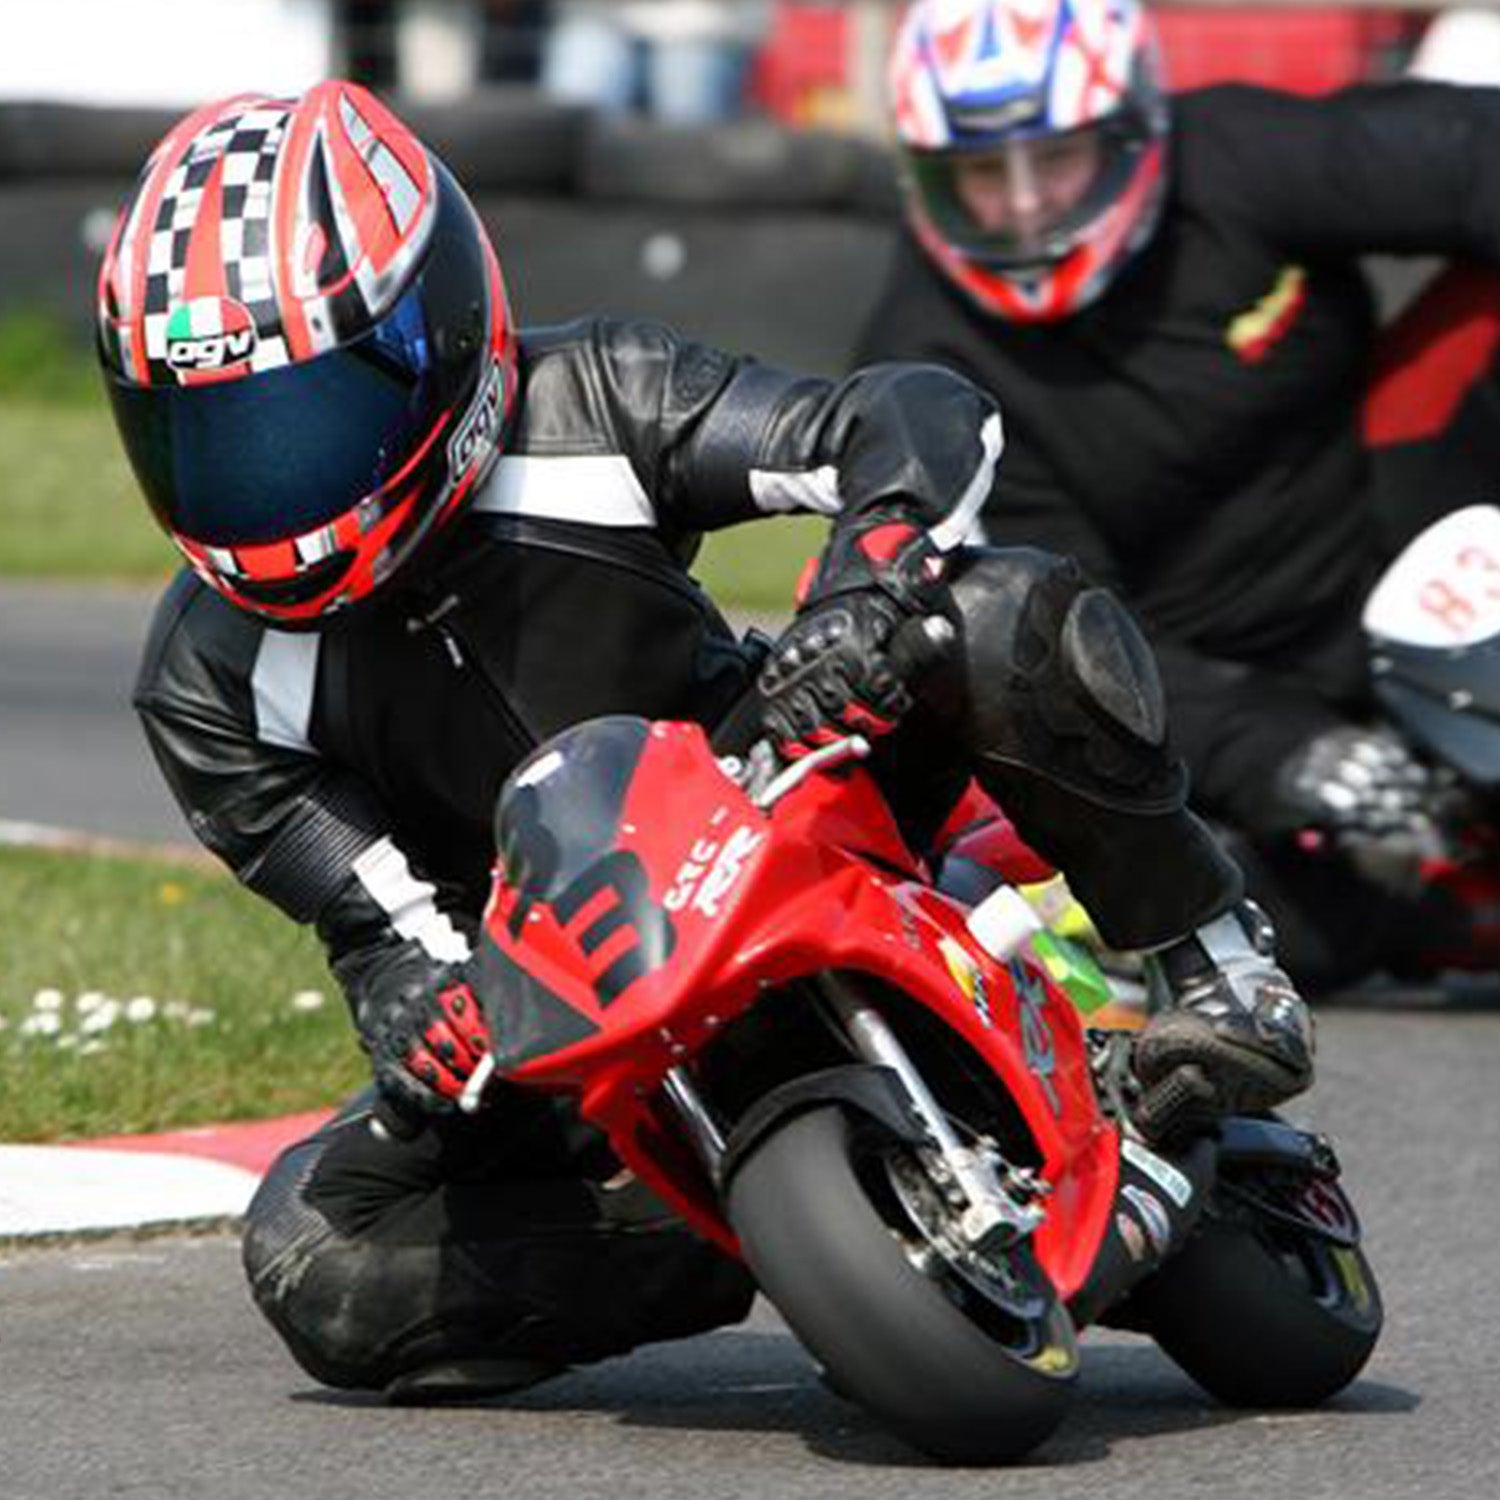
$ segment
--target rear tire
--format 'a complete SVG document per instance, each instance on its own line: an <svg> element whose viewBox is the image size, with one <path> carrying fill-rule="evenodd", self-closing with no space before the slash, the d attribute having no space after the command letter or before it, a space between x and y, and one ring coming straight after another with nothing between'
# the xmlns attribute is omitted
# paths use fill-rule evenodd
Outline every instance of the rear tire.
<svg viewBox="0 0 1500 1500"><path fill-rule="evenodd" d="M1010 1250L993 1299L934 1258L889 1186L882 1163L910 1149L833 1106L795 1116L760 1143L742 1162L728 1188L727 1212L756 1278L803 1344L827 1368L831 1383L916 1447L947 1462L988 1463L1017 1459L1045 1439L1061 1421L1069 1404L1078 1364L1073 1325L1026 1244ZM928 1273L913 1263L927 1251Z"/></svg>
<svg viewBox="0 0 1500 1500"><path fill-rule="evenodd" d="M1251 1408L1293 1408L1319 1405L1348 1385L1365 1365L1382 1329L1383 1311L1376 1279L1361 1249L1338 1246L1308 1230L1288 1225L1213 1218L1205 1221L1183 1249L1133 1295L1131 1311L1164 1351L1203 1388L1226 1405Z"/></svg>

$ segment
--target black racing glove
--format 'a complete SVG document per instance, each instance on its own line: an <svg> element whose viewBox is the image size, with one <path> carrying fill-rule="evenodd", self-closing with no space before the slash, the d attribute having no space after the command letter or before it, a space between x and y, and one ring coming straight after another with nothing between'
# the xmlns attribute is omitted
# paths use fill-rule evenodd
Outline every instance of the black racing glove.
<svg viewBox="0 0 1500 1500"><path fill-rule="evenodd" d="M889 732L911 705L910 694L889 665L888 646L901 617L894 604L874 590L843 595L805 609L777 642L760 677L764 726L782 754L794 759L843 734L860 733L872 738Z"/></svg>
<svg viewBox="0 0 1500 1500"><path fill-rule="evenodd" d="M836 531L821 561L799 614L773 647L760 678L764 727L784 757L797 758L844 734L858 733L872 738L892 731L911 705L911 695L892 661L892 641L904 625L936 610L941 600L944 561L923 531L903 521L876 521L861 528Z"/></svg>
<svg viewBox="0 0 1500 1500"><path fill-rule="evenodd" d="M1282 831L1326 838L1365 878L1395 894L1412 894L1419 885L1422 860L1443 854L1446 846L1435 813L1441 797L1431 770L1417 760L1394 728L1351 726L1326 729L1305 742L1282 763L1273 778L1271 819Z"/></svg>
<svg viewBox="0 0 1500 1500"><path fill-rule="evenodd" d="M350 999L361 1044L370 1058L375 1082L384 1100L406 1121L453 1114L469 1077L493 1044L485 1015L466 978L463 966L436 962L416 942L407 942L395 953L368 969L350 988Z"/></svg>

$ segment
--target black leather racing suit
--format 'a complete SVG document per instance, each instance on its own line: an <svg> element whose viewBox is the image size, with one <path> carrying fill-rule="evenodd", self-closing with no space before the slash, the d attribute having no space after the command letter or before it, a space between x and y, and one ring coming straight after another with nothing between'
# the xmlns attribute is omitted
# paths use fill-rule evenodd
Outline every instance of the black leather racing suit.
<svg viewBox="0 0 1500 1500"><path fill-rule="evenodd" d="M170 586L152 630L135 699L153 750L199 837L251 888L318 931L352 1000L390 964L463 959L488 890L492 809L503 777L547 735L586 718L615 712L712 723L750 686L757 663L684 570L700 531L787 509L826 513L842 526L887 513L927 528L954 553L991 488L999 427L992 403L966 382L933 367L885 365L834 383L784 373L682 340L658 326L593 320L524 336L517 407L502 457L452 534L383 597L311 634L270 630L186 575ZM281 1159L251 1209L245 1256L257 1299L310 1372L334 1384L379 1385L426 1361L506 1349L546 1359L582 1359L740 1315L749 1295L744 1275L656 1212L599 1186L611 1171L596 1142L555 1105L522 1097L483 1121L430 1129L413 1142L382 1140L365 1128L368 1099ZM932 818L973 769L986 770L1032 839L1047 848L1047 823L1106 830L1094 845L1072 831L1050 846L1114 912L1126 936L1174 938L1229 902L1234 880L1183 807L1181 779L1153 717L1149 674L1117 695L1099 680L1091 697L1052 655L1071 601L1088 592L1077 572L1037 553L966 553L954 570L955 611L977 636L943 690L886 751L887 783ZM1131 839L1158 878L1144 898Z"/></svg>

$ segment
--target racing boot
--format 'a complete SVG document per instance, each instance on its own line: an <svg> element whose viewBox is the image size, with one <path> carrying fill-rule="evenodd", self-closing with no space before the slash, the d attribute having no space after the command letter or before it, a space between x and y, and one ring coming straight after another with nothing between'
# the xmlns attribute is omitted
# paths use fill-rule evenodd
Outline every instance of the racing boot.
<svg viewBox="0 0 1500 1500"><path fill-rule="evenodd" d="M1146 1138L1156 1141L1176 1139L1207 1128L1224 1115L1265 1112L1306 1089L1313 1081L1313 1023L1306 1004L1274 960L1273 929L1254 902L1244 901L1179 941L1146 955L1145 967L1155 1013L1141 1032L1134 1053L1134 1070L1142 1088L1134 1119Z"/></svg>

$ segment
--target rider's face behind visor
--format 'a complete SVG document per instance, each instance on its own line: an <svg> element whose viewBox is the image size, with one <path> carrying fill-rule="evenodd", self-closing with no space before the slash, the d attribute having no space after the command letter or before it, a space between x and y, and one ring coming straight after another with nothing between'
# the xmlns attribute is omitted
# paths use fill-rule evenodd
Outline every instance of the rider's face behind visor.
<svg viewBox="0 0 1500 1500"><path fill-rule="evenodd" d="M1064 256L1121 191L1143 141L1121 121L1105 121L1065 132L1016 137L982 148L908 153L908 163L915 187L935 228L952 248L979 263L997 266L1048 263Z"/></svg>

